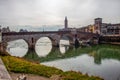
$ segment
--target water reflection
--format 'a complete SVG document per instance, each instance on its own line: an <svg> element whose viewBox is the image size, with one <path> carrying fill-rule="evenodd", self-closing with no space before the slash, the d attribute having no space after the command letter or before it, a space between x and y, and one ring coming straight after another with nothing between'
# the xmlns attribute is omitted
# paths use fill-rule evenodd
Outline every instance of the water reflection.
<svg viewBox="0 0 120 80"><path fill-rule="evenodd" d="M92 48L95 50L89 50L92 52L86 53L81 53L82 49L83 49L87 50L85 48L73 49L75 48L69 49L63 56L62 55L60 60L56 60L48 62L41 63L48 66L53 66L63 70L66 71L72 70L77 71L81 71L83 73L88 73L90 75L100 76L100 77L105 79L106 80L119 80L120 78L120 49L119 51L120 47L120 46L116 47L113 46L112 49L108 44L107 48L104 44L103 47L99 47L95 46L98 48ZM70 57L72 58L67 58Z"/></svg>
<svg viewBox="0 0 120 80"><path fill-rule="evenodd" d="M47 55L48 55L52 48L52 44L49 38L47 37L43 37L39 39L36 44L35 49L36 52L39 57L43 57Z"/></svg>
<svg viewBox="0 0 120 80"><path fill-rule="evenodd" d="M58 47L53 47L50 52L50 53L45 56L38 56L38 54L34 51L29 50L25 56L23 57L29 60L37 61L41 62L48 61L55 60L59 58L60 58L60 60L62 55Z"/></svg>
<svg viewBox="0 0 120 80"><path fill-rule="evenodd" d="M22 57L27 53L28 49L28 45L24 40L20 39L21 40L17 40L9 42L8 41L7 51L11 54L9 55L20 57Z"/></svg>
<svg viewBox="0 0 120 80"><path fill-rule="evenodd" d="M113 59L107 60L107 59L102 61L102 64L100 65L94 64L94 59L93 57L86 54L83 54L83 55L72 58L66 59L57 60L49 62L47 62L41 63L48 66L52 66L56 67L65 71L73 70L74 71L79 71L85 74L85 73L89 73L87 74L91 75L99 76L105 79L106 80L118 80L118 78L120 74L120 61L114 60Z"/></svg>
<svg viewBox="0 0 120 80"><path fill-rule="evenodd" d="M101 48L96 51L93 51L91 55L91 52L89 55L93 56L94 58L94 62L97 64L103 64L101 62L103 61L101 60L108 59L112 59L119 60L120 62L120 50L119 49L115 49L105 48Z"/></svg>
<svg viewBox="0 0 120 80"><path fill-rule="evenodd" d="M60 50L62 54L63 52L63 54L68 50L70 45L69 40L60 40Z"/></svg>
<svg viewBox="0 0 120 80"><path fill-rule="evenodd" d="M59 49L60 48L54 47L53 47L49 54L48 54L44 57L41 56L40 58L34 51L28 51L28 52L25 57L25 58L29 57L27 58L34 59L34 58L40 60L40 62L51 61L59 59L71 58L72 57L84 55L89 55L87 56L93 57L94 61L95 64L100 65L102 64L102 60L109 59L120 60L120 52L112 53L107 54L109 53L102 53L99 51L92 51L92 52L88 54L89 53L80 53L80 51L78 51L82 49L78 48L80 49L76 49L74 47L70 47L65 53L66 54L62 54ZM98 50L100 50L99 48Z"/></svg>

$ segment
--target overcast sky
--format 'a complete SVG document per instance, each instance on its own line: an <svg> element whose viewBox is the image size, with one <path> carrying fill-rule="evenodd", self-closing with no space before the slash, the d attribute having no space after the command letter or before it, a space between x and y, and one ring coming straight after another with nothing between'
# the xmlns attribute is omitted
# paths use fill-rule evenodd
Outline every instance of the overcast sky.
<svg viewBox="0 0 120 80"><path fill-rule="evenodd" d="M64 17L67 16L69 21L69 25L82 25L80 26L92 24L94 23L94 18L99 17L103 18L103 22L114 23L120 23L120 0L0 0L0 25L9 25L7 26L16 25L29 25L33 26L48 25L62 25L64 21Z"/></svg>

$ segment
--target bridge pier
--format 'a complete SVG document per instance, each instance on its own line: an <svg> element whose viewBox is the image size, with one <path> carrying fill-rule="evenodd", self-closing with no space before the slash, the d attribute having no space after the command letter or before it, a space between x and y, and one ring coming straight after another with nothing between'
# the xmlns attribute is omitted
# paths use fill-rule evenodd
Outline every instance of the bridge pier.
<svg viewBox="0 0 120 80"><path fill-rule="evenodd" d="M3 48L3 46L1 42L0 45L0 51L3 52L4 51Z"/></svg>
<svg viewBox="0 0 120 80"><path fill-rule="evenodd" d="M28 44L28 52L30 50L31 51L35 51L35 45L34 44L30 44L29 46Z"/></svg>
<svg viewBox="0 0 120 80"><path fill-rule="evenodd" d="M0 55L6 56L4 55L8 55L10 54L6 51L7 47L7 43L2 43L4 42L0 43Z"/></svg>
<svg viewBox="0 0 120 80"><path fill-rule="evenodd" d="M59 41L57 40L51 40L52 42L52 47L59 47Z"/></svg>
<svg viewBox="0 0 120 80"><path fill-rule="evenodd" d="M7 47L7 43L6 42L2 42L1 44L0 42L0 51L5 52L6 52Z"/></svg>
<svg viewBox="0 0 120 80"><path fill-rule="evenodd" d="M52 47L59 47L59 43L55 44L52 44Z"/></svg>
<svg viewBox="0 0 120 80"><path fill-rule="evenodd" d="M33 37L30 38L25 40L28 44L28 51L31 51L35 52L35 46L37 39L36 39Z"/></svg>
<svg viewBox="0 0 120 80"><path fill-rule="evenodd" d="M75 48L79 48L80 44L76 33L75 35L75 39L74 44Z"/></svg>
<svg viewBox="0 0 120 80"><path fill-rule="evenodd" d="M34 45L30 45L32 46L28 46L30 47L27 49L32 50L34 51L35 50Z"/></svg>

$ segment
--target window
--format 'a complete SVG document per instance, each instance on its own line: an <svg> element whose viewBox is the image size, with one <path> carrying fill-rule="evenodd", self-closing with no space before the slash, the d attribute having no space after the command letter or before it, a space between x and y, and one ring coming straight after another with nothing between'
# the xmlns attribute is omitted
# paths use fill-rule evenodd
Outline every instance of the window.
<svg viewBox="0 0 120 80"><path fill-rule="evenodd" d="M115 34L119 34L119 28L118 26L115 30Z"/></svg>

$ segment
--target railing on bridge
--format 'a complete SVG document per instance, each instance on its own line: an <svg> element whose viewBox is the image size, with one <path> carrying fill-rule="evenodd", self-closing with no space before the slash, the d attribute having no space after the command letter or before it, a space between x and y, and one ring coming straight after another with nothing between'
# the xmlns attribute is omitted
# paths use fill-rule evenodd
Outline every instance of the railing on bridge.
<svg viewBox="0 0 120 80"><path fill-rule="evenodd" d="M42 32L43 31L39 32L8 32L4 33L6 32L2 33L4 35L2 36L7 35L16 35L14 34L19 35L24 35L37 34L53 34L51 33L55 34L53 33L60 34L70 33L70 31L46 31Z"/></svg>

